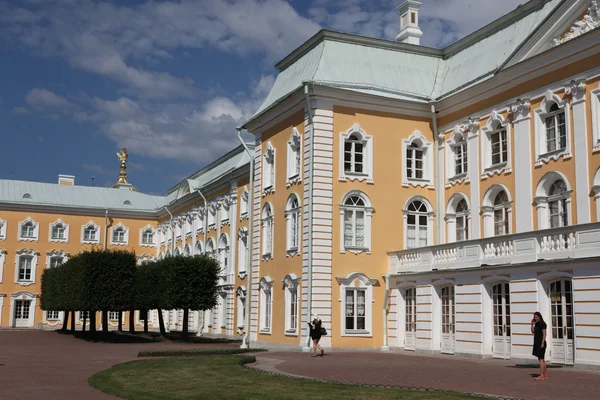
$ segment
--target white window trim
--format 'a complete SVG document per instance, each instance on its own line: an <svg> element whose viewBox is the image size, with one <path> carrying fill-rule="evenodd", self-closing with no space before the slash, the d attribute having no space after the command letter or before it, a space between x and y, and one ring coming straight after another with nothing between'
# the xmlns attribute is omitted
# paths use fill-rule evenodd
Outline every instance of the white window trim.
<svg viewBox="0 0 600 400"><path fill-rule="evenodd" d="M46 254L46 269L50 268L51 266L51 259L56 257L64 259L62 263L68 262L69 254L61 250L53 250L47 253Z"/></svg>
<svg viewBox="0 0 600 400"><path fill-rule="evenodd" d="M197 221L196 226L196 234L201 234L204 230L204 209L198 208L192 210L191 215L193 219L192 226L194 221Z"/></svg>
<svg viewBox="0 0 600 400"><path fill-rule="evenodd" d="M81 235L81 243L84 244L99 244L100 242L101 232L101 228L92 221L91 221L86 224L82 226ZM87 228L88 228L91 227L95 228L96 234L96 239L94 240L86 240L85 237L85 232Z"/></svg>
<svg viewBox="0 0 600 400"><path fill-rule="evenodd" d="M273 206L269 203L265 203L265 205L263 206L261 222L262 246L262 259L264 260L273 259L275 234L274 229L275 226L274 221L274 217ZM264 215L267 204L271 210L271 217L265 217ZM271 242L270 244L267 242L269 235L267 235L267 231L269 224L271 227Z"/></svg>
<svg viewBox="0 0 600 400"><path fill-rule="evenodd" d="M217 307L217 328L222 329L227 329L227 317L228 315L227 310L228 306L227 303L228 299L228 295L226 291L221 291L218 295L219 303Z"/></svg>
<svg viewBox="0 0 600 400"><path fill-rule="evenodd" d="M215 203L212 203L208 205L208 211L207 209L208 214L207 219L208 227L208 231L210 231L216 229L217 212Z"/></svg>
<svg viewBox="0 0 600 400"><path fill-rule="evenodd" d="M341 324L340 329L341 336L346 337L372 337L373 335L372 323L373 311L373 285L377 284L378 280L374 278L370 278L365 274L358 272L353 272L344 277L336 277L336 280L340 286L340 296L339 301L341 305L340 320ZM345 330L346 289L365 290L365 330Z"/></svg>
<svg viewBox="0 0 600 400"><path fill-rule="evenodd" d="M354 190L345 194L339 207L340 209L340 253L343 254L347 251L354 254L358 254L362 253L371 254L372 250L372 214L374 210L369 197L364 192L356 190ZM357 210L359 209L365 212L364 231L364 242L365 246L363 248L355 247L346 247L344 235L345 229L345 223L344 218L346 210ZM360 197L365 202L365 207L353 207L344 204L349 198L354 196Z"/></svg>
<svg viewBox="0 0 600 400"><path fill-rule="evenodd" d="M242 279L244 279L247 273L246 271L248 258L249 257L248 244L249 237L248 236L248 232L247 228L243 227L238 230L238 272L237 270L238 276ZM244 246L244 239L247 242Z"/></svg>
<svg viewBox="0 0 600 400"><path fill-rule="evenodd" d="M77 311L76 314L76 323L80 325L84 324L83 323L83 318L82 311L85 311L83 310L81 311ZM87 318L86 321L86 326L90 325L90 318ZM87 311L90 315L91 318L91 312ZM110 320L109 323L110 325ZM114 324L113 326L115 326Z"/></svg>
<svg viewBox="0 0 600 400"><path fill-rule="evenodd" d="M246 186L245 186L242 193L241 197L240 212L240 220L248 219L249 213L248 214L249 204L249 192Z"/></svg>
<svg viewBox="0 0 600 400"><path fill-rule="evenodd" d="M180 256L182 255L182 251L181 248L177 247L175 247L174 254L174 256Z"/></svg>
<svg viewBox="0 0 600 400"><path fill-rule="evenodd" d="M62 311L58 311L59 315L58 319L49 319L48 316L48 311L43 311L43 323L46 325L54 327L58 325L62 324L64 317L64 312Z"/></svg>
<svg viewBox="0 0 600 400"><path fill-rule="evenodd" d="M216 257L217 248L216 247L213 238L209 238L206 242L206 244L205 253L212 257ZM211 249L209 252L209 248Z"/></svg>
<svg viewBox="0 0 600 400"><path fill-rule="evenodd" d="M467 161L467 169L464 173L458 174L455 173L455 149L459 143L464 143L466 149L467 157L472 157L469 153L468 136L468 131L462 126L456 126L445 143L446 173L446 187L448 187L458 183L470 182L470 178L468 169L469 167Z"/></svg>
<svg viewBox="0 0 600 400"><path fill-rule="evenodd" d="M0 218L0 240L6 240L7 225L7 221L4 220Z"/></svg>
<svg viewBox="0 0 600 400"><path fill-rule="evenodd" d="M301 237L302 215L301 210L302 206L301 204L300 197L296 193L292 193L288 198L286 205L285 215L286 221L286 248L287 256L292 256L298 254L300 245L302 240ZM296 234L297 238L296 242L297 246L293 247L292 244L292 239L293 235L292 228L292 218L294 214L297 216ZM298 203L298 208L290 208L292 203L295 198Z"/></svg>
<svg viewBox="0 0 600 400"><path fill-rule="evenodd" d="M219 214L220 223L221 227L225 226L226 225L230 225L231 213L231 205L227 199L225 199L218 203L218 207L220 211ZM226 218L225 215L225 210L226 212Z"/></svg>
<svg viewBox="0 0 600 400"><path fill-rule="evenodd" d="M127 246L129 241L129 230L126 226L121 223L119 223L113 227L110 228L110 243L111 245L120 246ZM119 229L119 228L123 229L124 233L124 241L122 242L116 242L115 243L113 234L115 230Z"/></svg>
<svg viewBox="0 0 600 400"><path fill-rule="evenodd" d="M204 253L203 244L203 242L199 240L196 244L194 248L194 255L199 255Z"/></svg>
<svg viewBox="0 0 600 400"><path fill-rule="evenodd" d="M30 306L28 322L28 327L34 327L35 321L35 316L37 308L37 296L31 293L25 292L20 292L11 294L10 305L10 309L9 326L14 328L16 323L15 318L15 304L14 304L16 300L31 300Z"/></svg>
<svg viewBox="0 0 600 400"><path fill-rule="evenodd" d="M273 314L273 280L268 276L266 276L261 279L259 283L260 295L260 308L259 315L260 321L259 325L260 329L259 334L271 334L272 330ZM266 308L265 304L266 300L266 292L270 292L270 310L269 327L265 327Z"/></svg>
<svg viewBox="0 0 600 400"><path fill-rule="evenodd" d="M176 242L181 241L182 239L183 233L183 229L184 219L182 215L175 217L173 220L173 227L175 232L174 233Z"/></svg>
<svg viewBox="0 0 600 400"><path fill-rule="evenodd" d="M416 130L409 138L402 141L402 156L400 157L402 161L402 186L407 187L411 186L416 187L427 187L431 189L435 189L434 182L433 151L433 143L428 141L420 131ZM423 179L412 178L408 178L406 153L408 149L414 142L418 142L420 148L423 152Z"/></svg>
<svg viewBox="0 0 600 400"><path fill-rule="evenodd" d="M140 247L155 247L156 245L156 241L157 231L149 224L143 228L140 229L140 233L139 244ZM144 234L147 232L151 232L153 235L153 239L151 243L144 243L143 240Z"/></svg>
<svg viewBox="0 0 600 400"><path fill-rule="evenodd" d="M158 259L156 256L147 254L141 254L137 259L137 265L141 265L145 262L152 262L157 260ZM161 256L162 253L158 255Z"/></svg>
<svg viewBox="0 0 600 400"><path fill-rule="evenodd" d="M221 265L221 273L222 277L227 277L232 274L232 266L231 249L229 237L226 233L222 233L219 238L218 245L218 258ZM224 258L224 254L227 258L227 266L223 265Z"/></svg>
<svg viewBox="0 0 600 400"><path fill-rule="evenodd" d="M505 118L496 111L493 111L488 119L486 124L482 129L481 152L482 158L481 162L482 172L481 178L486 179L495 175L495 174L510 173L512 172L512 138L511 140L512 132L510 118ZM506 133L507 158L504 162L497 164L492 164L492 134L501 129L505 129ZM498 129L493 129L495 125Z"/></svg>
<svg viewBox="0 0 600 400"><path fill-rule="evenodd" d="M572 203L572 198L573 190L567 178L563 173L556 171L552 171L545 174L540 180L537 187L534 200L536 205L538 220L538 230L546 229L550 229L550 220L548 202L548 193L553 183L559 180L563 180L566 186L567 190L560 198L566 200L566 208L568 223L568 225L572 225L573 210Z"/></svg>
<svg viewBox="0 0 600 400"><path fill-rule="evenodd" d="M39 223L35 222L31 217L29 217L23 221L19 222L18 227L18 241L34 242L38 242L39 238ZM26 224L26 223L30 223L33 224L33 237L23 237L22 234L22 226Z"/></svg>
<svg viewBox="0 0 600 400"><path fill-rule="evenodd" d="M48 233L49 242L66 243L68 243L69 239L69 225L63 222L62 219L58 219L57 221L51 224L50 223L49 230L49 235ZM64 229L64 238L60 239L61 238L55 239L52 236L53 228L57 226L62 225Z"/></svg>
<svg viewBox="0 0 600 400"><path fill-rule="evenodd" d="M300 319L299 306L300 302L299 279L294 273L289 273L282 281L285 293L284 295L285 311L285 336L298 336ZM291 316L290 310L292 298L292 292L296 292L296 326L291 326L290 322Z"/></svg>
<svg viewBox="0 0 600 400"><path fill-rule="evenodd" d="M562 157L566 159L572 158L571 147L571 132L570 125L571 115L568 96L564 96L562 100L555 94L548 90L545 93L539 109L534 110L535 148L535 166L540 166L552 160L557 160ZM556 103L560 109L565 110L565 121L566 143L566 149L549 152L546 151L546 134L545 117L552 103Z"/></svg>
<svg viewBox="0 0 600 400"><path fill-rule="evenodd" d="M434 210L431 204L427 199L420 195L416 195L411 197L406 201L402 210L403 214L403 242L404 248L408 248L408 215L411 213L407 209L410 204L415 201L421 201L427 208L427 246L433 245L434 225L435 214L433 210ZM418 213L415 215L424 215Z"/></svg>
<svg viewBox="0 0 600 400"><path fill-rule="evenodd" d="M0 285L3 281L3 276L4 266L6 259L6 251L0 249ZM0 310L1 312L1 307Z"/></svg>
<svg viewBox="0 0 600 400"><path fill-rule="evenodd" d="M38 253L32 249L21 249L16 253L15 262L15 269L14 282L19 285L25 287L32 285L36 283L37 266L38 258ZM21 257L28 256L32 257L31 266L31 280L27 281L19 281L19 262Z"/></svg>
<svg viewBox="0 0 600 400"><path fill-rule="evenodd" d="M481 206L483 220L484 236L485 238L492 237L496 237L495 232L494 209L495 211L494 201L497 196L503 189L506 193L509 201L503 205L507 210L508 226L508 230L507 234L511 234L514 228L512 215L513 211L513 201L512 196L507 187L501 184L493 184L486 192L483 198L482 207Z"/></svg>
<svg viewBox="0 0 600 400"><path fill-rule="evenodd" d="M365 181L370 184L374 183L373 162L373 136L368 136L358 123L355 123L352 127L345 132L340 132L339 153L339 181L344 182L348 180L351 181ZM361 138L363 146L363 173L346 173L344 169L344 155L345 143L354 132Z"/></svg>
<svg viewBox="0 0 600 400"><path fill-rule="evenodd" d="M292 133L287 143L287 176L286 187L289 187L295 184L302 182L303 164L303 154L302 137L296 128L292 128ZM299 165L296 164L298 159L297 154L299 155ZM295 173L298 169L299 173Z"/></svg>
<svg viewBox="0 0 600 400"><path fill-rule="evenodd" d="M271 142L267 142L265 150L263 154L262 167L262 196L266 196L267 194L274 193L275 189L276 175L276 170L275 166L276 160L276 149L272 146Z"/></svg>
<svg viewBox="0 0 600 400"><path fill-rule="evenodd" d="M457 242L456 227L456 223L457 215L456 208L461 200L465 200L467 204L468 210L465 214L466 216L466 225L469 235L465 240L471 239L472 235L472 210L471 205L469 199L465 194L461 193L456 193L449 199L446 212L447 238L447 243L452 243Z"/></svg>
<svg viewBox="0 0 600 400"><path fill-rule="evenodd" d="M592 145L592 151L595 153L600 151L600 83L597 89L592 91L590 95L591 97L592 123L593 138Z"/></svg>

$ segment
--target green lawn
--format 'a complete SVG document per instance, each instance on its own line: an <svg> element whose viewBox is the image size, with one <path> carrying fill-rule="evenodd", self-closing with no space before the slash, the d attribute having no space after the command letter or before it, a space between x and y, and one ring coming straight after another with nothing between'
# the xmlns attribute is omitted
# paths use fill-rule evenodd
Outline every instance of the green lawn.
<svg viewBox="0 0 600 400"><path fill-rule="evenodd" d="M241 357L227 355L207 356L198 357L155 359L131 362L119 365L91 376L88 382L94 387L104 392L129 400L151 400L224 399L298 399L317 398L337 400L369 399L444 400L475 399L477 397L454 393L375 388L323 383L271 375L260 372L248 370L238 365Z"/></svg>

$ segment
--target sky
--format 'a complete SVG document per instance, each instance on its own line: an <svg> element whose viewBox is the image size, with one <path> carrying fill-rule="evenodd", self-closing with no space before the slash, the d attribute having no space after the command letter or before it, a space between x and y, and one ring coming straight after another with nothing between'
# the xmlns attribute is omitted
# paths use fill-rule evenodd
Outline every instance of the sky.
<svg viewBox="0 0 600 400"><path fill-rule="evenodd" d="M118 179L119 163L116 153L122 146L128 149L128 180L142 193L163 194L180 181L238 145L235 128L250 118L266 97L276 78L275 64L322 28L393 40L399 31L399 16L395 9L403 0L188 0L156 1L28 0L0 0L0 179L56 182L59 174L75 175L77 185L111 186ZM421 0L420 23L422 32L421 45L443 48L516 8L523 0ZM253 141L248 133L244 139Z"/></svg>

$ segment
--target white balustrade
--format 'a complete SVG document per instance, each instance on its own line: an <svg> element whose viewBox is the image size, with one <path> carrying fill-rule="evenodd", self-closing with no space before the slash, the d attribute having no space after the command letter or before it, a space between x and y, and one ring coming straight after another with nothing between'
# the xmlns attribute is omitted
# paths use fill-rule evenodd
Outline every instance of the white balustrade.
<svg viewBox="0 0 600 400"><path fill-rule="evenodd" d="M600 256L600 223L589 223L539 231L534 231L516 234L437 245L398 251L388 253L388 270L390 274L460 268L475 268L487 265L497 265L516 264L541 260L557 260L571 258L580 258Z"/></svg>

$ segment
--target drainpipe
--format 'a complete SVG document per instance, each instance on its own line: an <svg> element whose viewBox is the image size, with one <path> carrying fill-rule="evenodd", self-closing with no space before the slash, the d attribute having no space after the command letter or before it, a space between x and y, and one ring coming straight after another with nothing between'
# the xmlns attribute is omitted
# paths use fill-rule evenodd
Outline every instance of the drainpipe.
<svg viewBox="0 0 600 400"><path fill-rule="evenodd" d="M439 147L438 131L436 111L435 105L431 104L432 123L433 129L433 134L435 157L435 174L436 210L435 220L436 232L436 243L438 244L442 243L442 235L441 212L443 187L441 171L443 170L440 164Z"/></svg>
<svg viewBox="0 0 600 400"><path fill-rule="evenodd" d="M389 351L390 349L388 345L387 319L387 309L389 296L390 286L390 275L388 274L383 276L386 284L384 300L382 312L383 330L383 345L381 348L382 351Z"/></svg>
<svg viewBox="0 0 600 400"><path fill-rule="evenodd" d="M304 93L307 111L308 121L310 128L310 136L311 138L309 152L309 193L308 197L309 201L308 236L308 257L307 261L308 265L308 277L307 310L307 318L310 319L312 312L312 284L313 272L312 263L313 259L312 248L312 232L313 228L312 224L313 218L313 165L314 143L314 131L312 111L309 95L309 88L308 84L304 84ZM306 326L307 336L305 344L302 350L305 352L311 351L310 342L310 330L308 326Z"/></svg>
<svg viewBox="0 0 600 400"><path fill-rule="evenodd" d="M105 213L104 236L104 250L108 249L107 248L107 237L108 219L108 209L105 209Z"/></svg>
<svg viewBox="0 0 600 400"><path fill-rule="evenodd" d="M237 136L243 147L250 158L250 170L249 183L250 189L249 193L248 228L248 254L246 258L246 287L245 308L246 312L245 321L245 332L240 348L244 349L249 348L250 320L250 304L251 286L252 264L251 264L253 255L252 251L253 247L253 216L254 206L253 202L254 188L254 156L251 152L241 136L242 127L237 127Z"/></svg>

